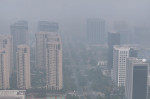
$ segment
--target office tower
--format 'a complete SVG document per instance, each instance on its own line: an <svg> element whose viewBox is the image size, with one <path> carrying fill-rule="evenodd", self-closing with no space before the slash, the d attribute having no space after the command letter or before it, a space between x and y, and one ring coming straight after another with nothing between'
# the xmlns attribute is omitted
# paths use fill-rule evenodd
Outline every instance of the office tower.
<svg viewBox="0 0 150 99"><path fill-rule="evenodd" d="M139 59L135 58L131 57L133 58L128 58L127 60L126 75L126 80L125 95L126 99L148 99L147 94L148 96L148 64L145 59Z"/></svg>
<svg viewBox="0 0 150 99"><path fill-rule="evenodd" d="M113 46L116 45L120 45L120 34L118 33L110 33L109 31L108 36L108 68L111 69L112 69L113 65Z"/></svg>
<svg viewBox="0 0 150 99"><path fill-rule="evenodd" d="M26 45L18 45L17 48L16 57L16 61L17 75L17 87L20 89L27 89L31 88L30 73L30 48Z"/></svg>
<svg viewBox="0 0 150 99"><path fill-rule="evenodd" d="M88 19L87 22L87 42L90 44L104 44L106 39L105 28L105 20L97 18L93 19Z"/></svg>
<svg viewBox="0 0 150 99"><path fill-rule="evenodd" d="M58 23L54 22L43 21L39 21L38 26L38 31L41 32L39 31L52 32L58 32L59 28Z"/></svg>
<svg viewBox="0 0 150 99"><path fill-rule="evenodd" d="M62 44L60 35L56 32L40 32L36 34L36 63L39 69L45 70L46 72L46 87L49 89L54 90L58 90L62 89L62 82L63 84L62 79L63 81L62 72Z"/></svg>
<svg viewBox="0 0 150 99"><path fill-rule="evenodd" d="M0 90L0 99L26 99L25 94L25 90Z"/></svg>
<svg viewBox="0 0 150 99"><path fill-rule="evenodd" d="M13 40L13 54L14 64L14 68L16 65L15 61L16 63L16 56L17 46L21 44L27 44L28 46L29 40L28 29L28 25L27 21L19 21L10 26L10 29Z"/></svg>
<svg viewBox="0 0 150 99"><path fill-rule="evenodd" d="M129 54L130 48L126 46L114 46L113 55L113 74L112 72L113 76L112 74L112 79L116 86L121 87L121 86L125 86L125 82L126 72L126 58L130 57L129 56Z"/></svg>

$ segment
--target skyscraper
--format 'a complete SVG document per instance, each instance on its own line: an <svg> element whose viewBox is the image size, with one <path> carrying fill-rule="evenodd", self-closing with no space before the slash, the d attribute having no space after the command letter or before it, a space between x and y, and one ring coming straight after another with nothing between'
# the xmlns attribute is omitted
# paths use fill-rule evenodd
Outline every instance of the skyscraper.
<svg viewBox="0 0 150 99"><path fill-rule="evenodd" d="M28 46L29 40L28 29L28 25L27 21L19 21L10 26L12 38L13 38L13 54L14 64L14 68L16 65L15 61L16 63L16 56L17 46L21 44L27 44Z"/></svg>
<svg viewBox="0 0 150 99"><path fill-rule="evenodd" d="M8 58L8 62L9 60L8 65L10 69L10 75L12 73L13 63L13 47L12 49L13 44L12 46L12 41L13 41L11 36L9 35L0 35L0 49L5 49L6 53L7 51Z"/></svg>
<svg viewBox="0 0 150 99"><path fill-rule="evenodd" d="M148 97L147 98L148 92L148 63L143 59L132 58L134 57L130 58L128 58L127 61L126 75L126 79L125 94L126 99L147 99Z"/></svg>
<svg viewBox="0 0 150 99"><path fill-rule="evenodd" d="M63 81L62 72L62 44L60 35L56 32L38 32L36 35L36 61L38 68L46 71L46 87L49 89L55 90L59 90L62 89L62 82L63 84L62 79Z"/></svg>
<svg viewBox="0 0 150 99"><path fill-rule="evenodd" d="M113 65L113 46L116 45L120 45L120 34L118 33L110 33L109 31L108 36L108 65L109 69L112 69Z"/></svg>
<svg viewBox="0 0 150 99"><path fill-rule="evenodd" d="M130 57L129 56L129 54L130 48L125 46L114 46L113 55L113 69L112 73L113 71L112 75L112 79L116 86L120 87L121 86L125 86L126 71L126 58Z"/></svg>
<svg viewBox="0 0 150 99"><path fill-rule="evenodd" d="M9 89L10 88L9 79L10 76L9 71L9 59L8 54L6 50L7 49L1 49L0 52L0 89Z"/></svg>
<svg viewBox="0 0 150 99"><path fill-rule="evenodd" d="M87 40L89 44L104 44L106 39L105 28L105 20L97 18L93 19L88 19L87 22Z"/></svg>
<svg viewBox="0 0 150 99"><path fill-rule="evenodd" d="M54 90L58 90L62 89L62 46L60 37L57 34L52 36L49 39L49 40L46 45L46 82L47 88L54 89Z"/></svg>
<svg viewBox="0 0 150 99"><path fill-rule="evenodd" d="M58 23L54 22L44 21L39 21L38 26L38 31L41 32L39 31L52 32L58 32L59 28Z"/></svg>
<svg viewBox="0 0 150 99"><path fill-rule="evenodd" d="M30 48L26 45L18 45L16 55L16 61L17 75L17 87L21 89L27 89L31 88L30 73Z"/></svg>
<svg viewBox="0 0 150 99"><path fill-rule="evenodd" d="M9 83L9 79L12 72L12 65L13 67L12 63L13 65L12 54L12 50L13 52L12 47L12 40L11 36L7 35L0 35L0 89L8 89L10 87Z"/></svg>

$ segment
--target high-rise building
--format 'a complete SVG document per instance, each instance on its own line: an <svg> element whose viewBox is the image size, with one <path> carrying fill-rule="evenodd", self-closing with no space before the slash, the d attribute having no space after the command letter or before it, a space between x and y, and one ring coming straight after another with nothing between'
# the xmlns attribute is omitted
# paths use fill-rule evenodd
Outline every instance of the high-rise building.
<svg viewBox="0 0 150 99"><path fill-rule="evenodd" d="M17 87L20 89L27 89L31 88L30 73L30 48L26 45L18 45L16 55L16 61L17 75Z"/></svg>
<svg viewBox="0 0 150 99"><path fill-rule="evenodd" d="M58 32L59 28L58 23L54 22L44 21L39 21L38 26L38 31L41 32L39 31L52 32Z"/></svg>
<svg viewBox="0 0 150 99"><path fill-rule="evenodd" d="M13 52L12 47L12 40L11 36L7 35L0 35L0 89L8 89L10 87L9 80L10 76L12 72L12 65L13 67L12 63L13 65L12 54L12 50Z"/></svg>
<svg viewBox="0 0 150 99"><path fill-rule="evenodd" d="M46 87L49 89L55 90L59 90L62 89L62 82L63 84L62 79L63 81L62 72L62 44L60 35L56 32L40 32L36 34L36 63L39 69L45 70L46 72Z"/></svg>
<svg viewBox="0 0 150 99"><path fill-rule="evenodd" d="M109 69L112 69L113 65L113 46L116 45L120 45L120 34L118 33L110 33L109 31L108 36L108 65Z"/></svg>
<svg viewBox="0 0 150 99"><path fill-rule="evenodd" d="M126 46L114 46L113 55L113 68L112 73L113 71L112 75L112 79L116 86L120 87L121 86L125 86L126 71L126 58L130 57L129 56L129 54L130 48Z"/></svg>
<svg viewBox="0 0 150 99"><path fill-rule="evenodd" d="M9 60L8 62L9 59L8 54L6 50L7 49L1 49L0 52L0 89L9 89L10 88L9 79L10 75L9 72L10 74L9 69Z"/></svg>
<svg viewBox="0 0 150 99"><path fill-rule="evenodd" d="M28 28L28 24L27 21L19 21L10 26L10 29L13 40L13 54L14 64L14 68L16 65L16 56L17 46L21 44L27 44L28 46L29 42Z"/></svg>
<svg viewBox="0 0 150 99"><path fill-rule="evenodd" d="M8 57L8 62L9 60L8 65L10 69L10 75L12 73L13 63L13 52L12 41L12 37L9 35L0 35L0 49L5 49L6 53L7 51Z"/></svg>
<svg viewBox="0 0 150 99"><path fill-rule="evenodd" d="M148 99L147 95L148 97L148 63L144 60L146 59L139 59L135 58L131 57L133 58L128 58L127 60L126 75L126 81L125 92L125 96L126 98L124 99Z"/></svg>
<svg viewBox="0 0 150 99"><path fill-rule="evenodd" d="M90 44L104 44L106 39L105 28L105 20L97 18L93 19L88 19L87 22L87 42Z"/></svg>
<svg viewBox="0 0 150 99"><path fill-rule="evenodd" d="M50 41L51 42L47 42L46 49L46 82L47 88L54 89L54 90L58 90L62 89L62 45L60 41ZM59 39L60 40L60 38L54 37L56 39ZM52 36L51 40L53 38L53 37Z"/></svg>

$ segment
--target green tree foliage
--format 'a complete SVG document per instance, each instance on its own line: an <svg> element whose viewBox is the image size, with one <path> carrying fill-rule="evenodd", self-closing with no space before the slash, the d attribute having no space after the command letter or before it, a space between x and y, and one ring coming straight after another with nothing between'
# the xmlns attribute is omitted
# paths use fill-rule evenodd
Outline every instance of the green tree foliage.
<svg viewBox="0 0 150 99"><path fill-rule="evenodd" d="M91 85L93 90L95 91L99 91L104 93L107 94L110 92L111 88L111 82L109 78L104 76L101 71L100 68L96 68L98 69L93 69L89 71L88 71L87 75L88 73L88 78L92 85Z"/></svg>
<svg viewBox="0 0 150 99"><path fill-rule="evenodd" d="M68 95L67 94L66 99L79 99L79 96L73 95Z"/></svg>
<svg viewBox="0 0 150 99"><path fill-rule="evenodd" d="M76 85L74 79L70 76L72 76L72 72L69 68L65 67L63 69L63 78L64 76L63 81L63 86L64 84L63 89L65 91L72 91L76 90Z"/></svg>

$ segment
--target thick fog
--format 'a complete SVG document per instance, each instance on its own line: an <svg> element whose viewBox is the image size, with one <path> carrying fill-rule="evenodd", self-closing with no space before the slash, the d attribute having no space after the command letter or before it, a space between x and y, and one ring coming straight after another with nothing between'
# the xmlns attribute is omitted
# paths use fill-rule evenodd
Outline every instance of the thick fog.
<svg viewBox="0 0 150 99"><path fill-rule="evenodd" d="M59 23L61 30L68 31L76 32L80 31L81 32L85 32L85 27L86 19L89 18L102 18L106 20L108 28L109 28L113 27L111 25L116 21L125 21L131 25L149 25L150 21L150 1L148 0L0 0L0 33L9 32L9 25L19 20L27 20L31 29L33 27L32 31L36 32L37 22L41 20L55 21Z"/></svg>

